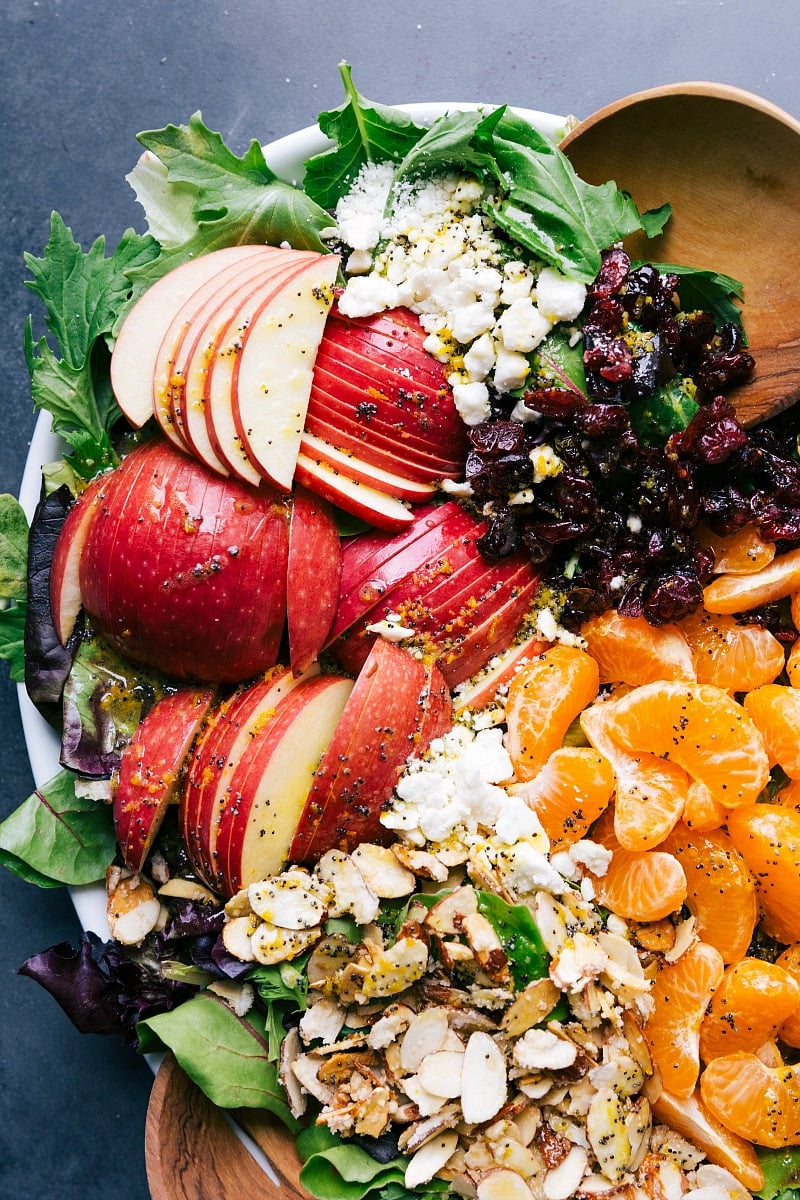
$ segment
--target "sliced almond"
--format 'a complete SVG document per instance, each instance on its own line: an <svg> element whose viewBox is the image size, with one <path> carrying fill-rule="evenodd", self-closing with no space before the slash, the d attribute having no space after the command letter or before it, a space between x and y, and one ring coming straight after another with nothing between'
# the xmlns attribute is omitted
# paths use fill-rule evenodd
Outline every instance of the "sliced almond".
<svg viewBox="0 0 800 1200"><path fill-rule="evenodd" d="M477 1186L477 1200L531 1200L532 1194L531 1190L520 1174L510 1169L499 1168L488 1172L481 1177Z"/></svg>
<svg viewBox="0 0 800 1200"><path fill-rule="evenodd" d="M251 939L253 931L253 918L249 916L237 916L227 921L223 926L221 934L223 944L228 953L245 962L255 961L255 954L253 950Z"/></svg>
<svg viewBox="0 0 800 1200"><path fill-rule="evenodd" d="M423 1087L432 1094L448 1099L455 1099L461 1095L462 1083L462 1073L465 1050L440 1050L425 1056L419 1066L418 1077Z"/></svg>
<svg viewBox="0 0 800 1200"><path fill-rule="evenodd" d="M426 851L415 848L403 842L397 842L391 846L391 851L399 863L410 871L416 876L441 883L446 881L449 873L448 868L438 857Z"/></svg>
<svg viewBox="0 0 800 1200"><path fill-rule="evenodd" d="M150 883L140 875L115 867L109 867L106 873L107 914L110 936L125 945L138 945L151 932L157 928L162 916L162 907Z"/></svg>
<svg viewBox="0 0 800 1200"><path fill-rule="evenodd" d="M439 1007L432 1007L423 1010L413 1018L402 1038L400 1053L400 1061L403 1068L408 1074L416 1073L424 1059L429 1055L442 1050L449 1028L447 1008Z"/></svg>
<svg viewBox="0 0 800 1200"><path fill-rule="evenodd" d="M322 923L327 915L326 910L318 895L295 879L278 876L271 879L252 884L248 890L248 898L252 910L265 921L284 929L299 930L314 928Z"/></svg>
<svg viewBox="0 0 800 1200"><path fill-rule="evenodd" d="M416 1074L403 1078L400 1085L408 1097L416 1106L420 1117L427 1117L437 1113L448 1103L445 1098L437 1096L429 1092L424 1088Z"/></svg>
<svg viewBox="0 0 800 1200"><path fill-rule="evenodd" d="M462 1073L462 1109L465 1121L471 1124L477 1124L492 1119L504 1105L507 1095L507 1070L504 1055L490 1035L477 1031L470 1035L465 1052Z"/></svg>
<svg viewBox="0 0 800 1200"><path fill-rule="evenodd" d="M427 1141L447 1129L457 1126L463 1120L460 1106L455 1104L444 1107L437 1113L422 1120L416 1121L409 1125L400 1135L398 1142L398 1147L402 1153L412 1154Z"/></svg>
<svg viewBox="0 0 800 1200"><path fill-rule="evenodd" d="M413 1156L407 1166L404 1180L406 1188L413 1189L431 1180L447 1163L453 1154L458 1144L458 1132L449 1131L441 1134L425 1143Z"/></svg>
<svg viewBox="0 0 800 1200"><path fill-rule="evenodd" d="M323 1083L319 1078L319 1070L324 1060L312 1052L300 1055L291 1062L291 1070L302 1087L324 1105L330 1103L335 1093L335 1089L329 1084Z"/></svg>
<svg viewBox="0 0 800 1200"><path fill-rule="evenodd" d="M543 1021L556 1005L561 993L548 977L533 980L518 994L501 1019L501 1027L509 1038L518 1038L529 1029Z"/></svg>
<svg viewBox="0 0 800 1200"><path fill-rule="evenodd" d="M251 947L255 959L264 965L271 965L290 960L312 947L320 935L320 929L304 930L294 930L284 929L267 922L261 922L251 936Z"/></svg>
<svg viewBox="0 0 800 1200"><path fill-rule="evenodd" d="M448 894L431 907L422 923L436 933L451 936L461 933L464 917L478 912L477 895L472 887L465 885Z"/></svg>
<svg viewBox="0 0 800 1200"><path fill-rule="evenodd" d="M330 911L331 916L351 915L358 925L366 925L375 920L378 915L380 907L378 898L369 886L350 855L337 850L329 850L320 860L317 866L317 876L332 889L334 898Z"/></svg>
<svg viewBox="0 0 800 1200"><path fill-rule="evenodd" d="M306 1045L318 1039L324 1044L333 1043L343 1028L347 1014L334 998L322 996L315 999L304 1012L299 1024L299 1033Z"/></svg>
<svg viewBox="0 0 800 1200"><path fill-rule="evenodd" d="M301 1053L300 1037L296 1028L291 1028L282 1041L279 1062L279 1078L285 1089L289 1103L291 1113L296 1119L304 1115L307 1105L306 1095L293 1069Z"/></svg>
<svg viewBox="0 0 800 1200"><path fill-rule="evenodd" d="M600 1169L611 1182L619 1182L627 1172L631 1157L631 1144L625 1121L625 1113L619 1096L610 1088L602 1088L593 1098L586 1117L586 1133Z"/></svg>
<svg viewBox="0 0 800 1200"><path fill-rule="evenodd" d="M369 888L380 898L400 898L412 894L417 888L417 882L413 872L402 865L390 848L363 842L352 851L352 858L365 880Z"/></svg>
<svg viewBox="0 0 800 1200"><path fill-rule="evenodd" d="M588 1163L587 1151L581 1146L575 1144L567 1155L558 1165L547 1172L542 1183L542 1191L547 1200L566 1200L575 1194L586 1171Z"/></svg>
<svg viewBox="0 0 800 1200"><path fill-rule="evenodd" d="M478 912L466 915L462 924L463 931L478 963L490 978L496 982L506 982L509 978L508 959L498 935L489 921L483 914Z"/></svg>
<svg viewBox="0 0 800 1200"><path fill-rule="evenodd" d="M376 956L371 964L362 970L361 993L366 1000L398 994L418 981L424 975L428 961L428 950L426 945L417 939L408 937L398 939L394 945Z"/></svg>
<svg viewBox="0 0 800 1200"><path fill-rule="evenodd" d="M211 890L196 881L176 876L168 880L159 887L158 894L162 897L173 898L219 904L219 900Z"/></svg>

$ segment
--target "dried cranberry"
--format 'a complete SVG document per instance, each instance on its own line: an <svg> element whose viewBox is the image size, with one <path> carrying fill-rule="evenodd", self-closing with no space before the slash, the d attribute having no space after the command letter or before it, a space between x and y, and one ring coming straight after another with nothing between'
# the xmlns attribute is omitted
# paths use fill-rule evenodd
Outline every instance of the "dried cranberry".
<svg viewBox="0 0 800 1200"><path fill-rule="evenodd" d="M706 464L716 464L726 461L734 452L746 445L747 435L737 418L732 406L723 396L716 396L710 405L699 408L686 429L672 435L667 442L666 453L671 457L683 453L692 455Z"/></svg>
<svg viewBox="0 0 800 1200"><path fill-rule="evenodd" d="M520 538L514 514L510 508L505 506L498 506L489 518L486 532L477 540L476 544L481 555L489 561L498 561L512 554L519 548Z"/></svg>
<svg viewBox="0 0 800 1200"><path fill-rule="evenodd" d="M554 418L569 416L586 406L587 402L586 397L577 390L551 387L534 389L526 392L523 397L524 405L532 411Z"/></svg>
<svg viewBox="0 0 800 1200"><path fill-rule="evenodd" d="M603 253L600 269L596 278L588 290L588 297L593 298L606 298L617 293L625 282L630 270L630 259L626 252L619 246Z"/></svg>

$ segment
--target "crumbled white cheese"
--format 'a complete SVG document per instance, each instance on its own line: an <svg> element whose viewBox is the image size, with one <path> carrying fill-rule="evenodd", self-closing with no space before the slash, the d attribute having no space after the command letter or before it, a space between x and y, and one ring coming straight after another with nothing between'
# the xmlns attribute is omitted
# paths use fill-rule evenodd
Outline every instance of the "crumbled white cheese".
<svg viewBox="0 0 800 1200"><path fill-rule="evenodd" d="M538 484L549 478L559 475L564 470L564 462L556 453L552 446L548 444L543 444L535 447L530 452L529 457L534 469L534 483Z"/></svg>
<svg viewBox="0 0 800 1200"><path fill-rule="evenodd" d="M547 1030L534 1028L527 1031L514 1043L513 1058L516 1065L525 1070L545 1069L550 1070L559 1070L573 1065L577 1056L577 1045Z"/></svg>
<svg viewBox="0 0 800 1200"><path fill-rule="evenodd" d="M467 426L474 426L487 419L490 414L490 405L488 387L482 382L477 381L466 383L457 383L452 387L455 405L462 419Z"/></svg>
<svg viewBox="0 0 800 1200"><path fill-rule="evenodd" d="M553 268L547 266L541 270L536 281L536 295L538 308L551 322L575 320L582 311L586 298L586 288L584 284L571 280Z"/></svg>

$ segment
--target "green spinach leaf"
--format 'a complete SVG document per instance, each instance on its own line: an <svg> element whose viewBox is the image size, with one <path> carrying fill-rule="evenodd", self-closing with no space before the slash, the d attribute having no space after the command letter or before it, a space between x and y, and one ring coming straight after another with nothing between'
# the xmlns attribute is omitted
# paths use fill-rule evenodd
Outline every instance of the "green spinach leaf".
<svg viewBox="0 0 800 1200"><path fill-rule="evenodd" d="M403 1185L407 1159L401 1156L386 1164L379 1163L360 1147L336 1136L324 1125L312 1125L300 1132L296 1140L297 1151L303 1163L300 1175L301 1182L306 1189L321 1200L361 1200L371 1193L380 1194L388 1184Z"/></svg>
<svg viewBox="0 0 800 1200"><path fill-rule="evenodd" d="M271 965L258 965L248 972L247 978L255 987L267 1010L265 1029L270 1061L278 1061L286 1030L282 1019L291 1012L304 1011L307 1006L306 998L309 979L303 970L308 954L291 962Z"/></svg>
<svg viewBox="0 0 800 1200"><path fill-rule="evenodd" d="M102 878L115 853L115 840L109 808L90 799L78 797L75 792L75 777L71 772L63 771L34 792L0 826L0 862L15 874L44 886L79 885L94 882Z"/></svg>
<svg viewBox="0 0 800 1200"><path fill-rule="evenodd" d="M143 1052L160 1047L171 1050L180 1066L213 1103L223 1108L262 1108L271 1111L293 1131L299 1126L291 1114L274 1063L269 1060L263 1016L253 1010L244 1017L237 1016L223 1000L206 992L199 994L171 1011L152 1016L138 1023L137 1028Z"/></svg>
<svg viewBox="0 0 800 1200"><path fill-rule="evenodd" d="M338 65L346 95L345 100L338 108L320 113L318 120L321 131L335 143L333 147L313 157L306 163L304 190L318 205L330 210L349 189L362 167L368 162L401 161L409 151L425 134L425 129L417 125L402 110L373 103L361 95L353 85L350 65L343 62Z"/></svg>
<svg viewBox="0 0 800 1200"><path fill-rule="evenodd" d="M653 264L661 273L676 273L679 277L677 288L683 311L688 312L696 310L707 310L714 316L718 325L731 322L742 325L742 313L734 299L743 300L743 283L730 276L715 271L673 264Z"/></svg>
<svg viewBox="0 0 800 1200"><path fill-rule="evenodd" d="M495 930L509 959L509 966L515 987L520 990L533 980L548 975L549 958L543 940L529 909L523 905L510 905L492 892L478 891L478 909L489 921Z"/></svg>
<svg viewBox="0 0 800 1200"><path fill-rule="evenodd" d="M755 1194L763 1200L775 1200L779 1197L783 1200L798 1200L800 1196L800 1147L788 1147L784 1149L758 1148L758 1156L764 1175L765 1182L763 1188Z"/></svg>

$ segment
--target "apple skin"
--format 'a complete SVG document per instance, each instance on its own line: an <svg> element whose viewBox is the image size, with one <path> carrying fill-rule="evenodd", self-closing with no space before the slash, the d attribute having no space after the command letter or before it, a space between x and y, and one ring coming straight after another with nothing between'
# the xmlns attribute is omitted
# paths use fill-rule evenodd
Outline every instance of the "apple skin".
<svg viewBox="0 0 800 1200"><path fill-rule="evenodd" d="M294 492L290 522L287 570L287 624L291 667L295 674L301 674L315 661L328 637L338 601L342 564L341 543L331 508L325 500L297 485Z"/></svg>
<svg viewBox="0 0 800 1200"><path fill-rule="evenodd" d="M104 496L109 476L103 475L93 480L78 496L68 511L58 537L51 562L49 584L51 613L56 634L62 645L66 647L83 604L80 582L80 563L88 532L97 510L104 502Z"/></svg>
<svg viewBox="0 0 800 1200"><path fill-rule="evenodd" d="M199 731L216 695L215 688L199 689L184 689L165 696L150 709L130 742L123 751L114 787L112 809L116 838L125 864L132 872L140 872L174 795L179 778L193 742Z"/></svg>
<svg viewBox="0 0 800 1200"><path fill-rule="evenodd" d="M387 492L345 475L337 468L314 457L310 457L301 451L298 455L295 466L295 480L336 506L369 524L391 532L403 529L413 520L410 508Z"/></svg>
<svg viewBox="0 0 800 1200"><path fill-rule="evenodd" d="M454 697L455 710L457 714L466 711L479 711L493 702L499 688L509 685L514 676L525 663L537 657L545 651L551 643L534 634L514 643L487 663L484 669L457 688Z"/></svg>
<svg viewBox="0 0 800 1200"><path fill-rule="evenodd" d="M360 842L386 842L391 836L380 824L380 814L397 781L400 770L410 757L421 755L433 739L452 725L452 711L449 692L438 668L432 662L423 663L400 646L379 638L373 645L358 676L339 723L317 769L288 853L291 861L314 862L330 848L351 849Z"/></svg>

